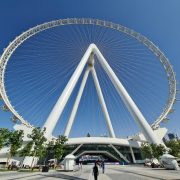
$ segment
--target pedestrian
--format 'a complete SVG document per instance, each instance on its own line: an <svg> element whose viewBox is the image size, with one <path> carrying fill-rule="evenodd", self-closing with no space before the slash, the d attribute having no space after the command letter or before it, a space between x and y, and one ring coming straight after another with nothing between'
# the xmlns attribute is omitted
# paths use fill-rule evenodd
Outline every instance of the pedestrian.
<svg viewBox="0 0 180 180"><path fill-rule="evenodd" d="M105 164L103 160L101 164L103 175L105 171Z"/></svg>
<svg viewBox="0 0 180 180"><path fill-rule="evenodd" d="M93 170L94 180L97 180L99 174L97 164L97 162L95 162L95 164L93 168Z"/></svg>
<svg viewBox="0 0 180 180"><path fill-rule="evenodd" d="M81 171L82 169L82 162L80 160L79 165Z"/></svg>

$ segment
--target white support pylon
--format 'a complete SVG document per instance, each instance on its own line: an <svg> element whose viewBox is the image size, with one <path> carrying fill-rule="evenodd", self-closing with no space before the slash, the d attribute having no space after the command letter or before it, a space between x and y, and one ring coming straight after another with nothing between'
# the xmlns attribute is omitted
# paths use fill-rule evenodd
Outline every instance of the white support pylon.
<svg viewBox="0 0 180 180"><path fill-rule="evenodd" d="M71 131L72 125L74 121L77 111L79 105L83 92L84 88L86 84L87 79L90 71L90 69L88 66L87 68L84 75L79 89L74 105L69 119L65 130L64 137L65 135L68 139L69 135L70 131Z"/></svg>
<svg viewBox="0 0 180 180"><path fill-rule="evenodd" d="M47 138L51 136L57 122L62 113L63 110L81 74L84 67L88 61L89 58L92 53L96 54L97 58L109 77L119 94L127 108L136 122L140 128L142 132L148 141L155 144L163 144L161 140L157 137L150 126L137 106L129 95L125 88L124 87L121 83L118 78L109 65L95 44L90 44L83 57L77 67L71 78L63 91L57 102L51 112L43 127L47 128L46 129L46 133L45 135Z"/></svg>
<svg viewBox="0 0 180 180"><path fill-rule="evenodd" d="M131 145L129 146L132 158L134 164L135 162L136 164L136 161L134 153Z"/></svg>
<svg viewBox="0 0 180 180"><path fill-rule="evenodd" d="M70 79L68 83L56 103L48 117L43 127L44 128L46 128L45 137L47 138L51 138L52 134L53 131L57 123L57 122L61 115L68 100L79 78L87 62L92 51L93 48L94 50L94 44L90 44L90 45L86 51L84 55L78 65L76 69Z"/></svg>
<svg viewBox="0 0 180 180"><path fill-rule="evenodd" d="M119 80L115 73L114 73L112 69L109 65L104 57L99 50L95 44L93 47L93 52L96 54L97 58L113 84L120 96L127 108L136 122L140 128L142 132L148 141L155 144L163 144L161 140L157 137L152 129L137 106L132 99L122 84Z"/></svg>
<svg viewBox="0 0 180 180"><path fill-rule="evenodd" d="M99 82L96 72L93 66L91 69L92 74L96 89L100 103L102 110L103 111L106 122L108 129L110 137L115 138L115 134L113 128L109 115L106 105L103 95Z"/></svg>

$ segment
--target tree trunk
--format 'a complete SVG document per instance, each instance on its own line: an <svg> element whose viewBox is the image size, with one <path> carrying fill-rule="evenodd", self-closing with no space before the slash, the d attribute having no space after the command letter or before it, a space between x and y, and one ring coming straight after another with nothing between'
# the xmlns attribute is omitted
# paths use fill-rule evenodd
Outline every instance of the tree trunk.
<svg viewBox="0 0 180 180"><path fill-rule="evenodd" d="M9 164L9 160L10 162L11 156L9 152L6 163L6 167L8 170Z"/></svg>
<svg viewBox="0 0 180 180"><path fill-rule="evenodd" d="M26 157L27 156L24 156L21 167L22 169L24 166L24 161Z"/></svg>
<svg viewBox="0 0 180 180"><path fill-rule="evenodd" d="M36 155L36 150L35 153L34 153L31 165L31 167L30 167L32 170L33 172L33 167L34 159Z"/></svg>
<svg viewBox="0 0 180 180"><path fill-rule="evenodd" d="M56 169L57 165L57 160L58 159L54 158L54 169Z"/></svg>
<svg viewBox="0 0 180 180"><path fill-rule="evenodd" d="M30 167L33 172L33 168L34 158L36 156L33 156L32 163L31 162L31 167Z"/></svg>

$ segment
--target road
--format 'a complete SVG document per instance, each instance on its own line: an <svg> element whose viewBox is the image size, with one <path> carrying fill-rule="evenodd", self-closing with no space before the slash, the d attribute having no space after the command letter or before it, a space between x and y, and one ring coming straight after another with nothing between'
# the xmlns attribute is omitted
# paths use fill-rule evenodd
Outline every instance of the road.
<svg viewBox="0 0 180 180"><path fill-rule="evenodd" d="M99 175L98 180L176 180L180 179L180 171L157 169L145 168L141 166L128 166L110 165L106 165L105 172L105 174L102 174L102 170L100 168L99 171ZM63 179L70 180L93 180L92 171L92 165L84 165L82 169L83 170L78 170L73 172L53 171L47 172L49 173L36 172L32 173L18 172L0 172L0 179L3 180L47 180L60 179L65 180Z"/></svg>

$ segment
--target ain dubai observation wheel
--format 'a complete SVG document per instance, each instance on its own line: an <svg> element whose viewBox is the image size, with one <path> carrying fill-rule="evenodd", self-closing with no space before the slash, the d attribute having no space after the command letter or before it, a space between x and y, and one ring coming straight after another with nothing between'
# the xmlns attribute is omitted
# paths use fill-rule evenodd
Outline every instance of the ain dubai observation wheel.
<svg viewBox="0 0 180 180"><path fill-rule="evenodd" d="M73 122L76 117L85 120L89 115L96 116L96 123L98 120L98 114L101 109L103 118L105 118L110 138L122 133L119 129L125 125L130 128L135 125L132 125L131 116L122 115L124 111L129 112L136 121L146 138L152 142L158 143L152 134L153 130L158 128L160 123L166 120L169 113L173 111L172 107L176 100L176 83L175 74L168 60L158 47L153 44L149 39L137 32L121 25L101 20L88 18L71 18L56 20L38 25L28 30L17 37L12 41L4 51L0 60L0 90L1 96L5 103L2 109L11 111L13 115L12 119L28 127L41 126L47 128L47 136L51 136L60 118L69 119L64 124L63 130L68 138ZM87 79L90 74L92 83L88 83ZM95 106L98 102L101 108L97 110ZM67 105L66 115L64 115L63 112ZM78 107L82 109L78 115ZM97 97L93 97L96 92ZM84 112L88 110L88 115ZM132 132L128 131L129 135Z"/></svg>

